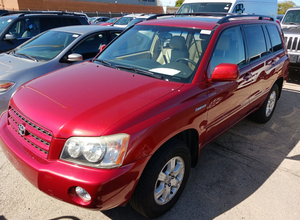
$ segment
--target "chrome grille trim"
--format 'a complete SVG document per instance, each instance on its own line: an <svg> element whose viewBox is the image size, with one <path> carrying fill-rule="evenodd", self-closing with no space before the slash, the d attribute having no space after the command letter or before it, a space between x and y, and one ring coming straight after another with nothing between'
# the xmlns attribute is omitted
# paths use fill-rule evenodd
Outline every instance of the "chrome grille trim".
<svg viewBox="0 0 300 220"><path fill-rule="evenodd" d="M42 149L28 140L21 135L19 133L14 127L12 127L20 137L34 147L45 154L48 155L48 152ZM16 122L15 119L14 122Z"/></svg>
<svg viewBox="0 0 300 220"><path fill-rule="evenodd" d="M27 124L28 124L32 127L41 132L51 137L52 137L52 134L48 132L34 124L29 121L18 113L15 109L11 108L14 113L22 120Z"/></svg>
<svg viewBox="0 0 300 220"><path fill-rule="evenodd" d="M299 51L300 53L300 42L299 44L300 39L299 37L287 36L285 36L284 39L286 46L288 51L296 51L294 52Z"/></svg>
<svg viewBox="0 0 300 220"><path fill-rule="evenodd" d="M47 158L51 143L53 135L48 131L40 127L36 124L35 123L30 121L23 116L16 110L13 107L9 106L8 113L8 123L12 129L13 132L16 132L18 137L20 137L29 144L28 147L33 146L35 150L39 150L35 152L42 152L41 156L42 156ZM24 134L20 134L19 129L19 125L22 124L26 127L26 133Z"/></svg>

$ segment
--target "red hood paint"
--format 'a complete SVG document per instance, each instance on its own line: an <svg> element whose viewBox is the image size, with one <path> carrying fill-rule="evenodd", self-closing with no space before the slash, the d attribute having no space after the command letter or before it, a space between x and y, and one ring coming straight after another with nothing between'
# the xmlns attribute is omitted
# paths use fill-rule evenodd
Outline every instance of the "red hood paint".
<svg viewBox="0 0 300 220"><path fill-rule="evenodd" d="M71 136L99 136L108 128L135 111L169 93L181 87L183 83L170 82L115 69L89 62L85 62L77 65L62 69L36 79L25 84L17 91L11 100L12 105L16 107L23 115L53 132L54 137L59 138L67 138Z"/></svg>

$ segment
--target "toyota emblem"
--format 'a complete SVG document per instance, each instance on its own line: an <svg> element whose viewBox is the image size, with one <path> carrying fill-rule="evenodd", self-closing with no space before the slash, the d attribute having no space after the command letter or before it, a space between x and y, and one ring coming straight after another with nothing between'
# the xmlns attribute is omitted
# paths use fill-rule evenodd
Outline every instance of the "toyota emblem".
<svg viewBox="0 0 300 220"><path fill-rule="evenodd" d="M19 124L18 128L19 130L19 135L20 133L23 137L25 134L26 130L24 126L25 125Z"/></svg>

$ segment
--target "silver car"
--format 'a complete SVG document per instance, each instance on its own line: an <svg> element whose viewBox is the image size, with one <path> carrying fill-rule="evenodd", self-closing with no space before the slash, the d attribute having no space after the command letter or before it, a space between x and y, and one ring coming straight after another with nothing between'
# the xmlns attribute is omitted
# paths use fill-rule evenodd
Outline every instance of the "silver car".
<svg viewBox="0 0 300 220"><path fill-rule="evenodd" d="M10 99L12 95L20 85L30 80L55 70L75 64L82 61L91 59L97 55L101 46L108 43L122 32L122 28L107 26L98 26L83 25L79 26L75 26L63 27L50 30L43 33L26 42L8 53L4 53L0 54L0 115L7 107Z"/></svg>

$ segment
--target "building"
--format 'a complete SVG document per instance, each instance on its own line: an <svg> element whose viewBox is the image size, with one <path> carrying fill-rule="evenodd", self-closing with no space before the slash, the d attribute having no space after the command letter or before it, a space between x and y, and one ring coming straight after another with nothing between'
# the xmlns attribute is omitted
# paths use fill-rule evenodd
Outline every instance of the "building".
<svg viewBox="0 0 300 220"><path fill-rule="evenodd" d="M157 0L0 0L0 9L3 9L16 11L29 10L33 11L37 10L64 11L84 12L115 13L122 13L120 14L129 13L156 13L158 14L163 13L163 9L161 6L157 6Z"/></svg>

